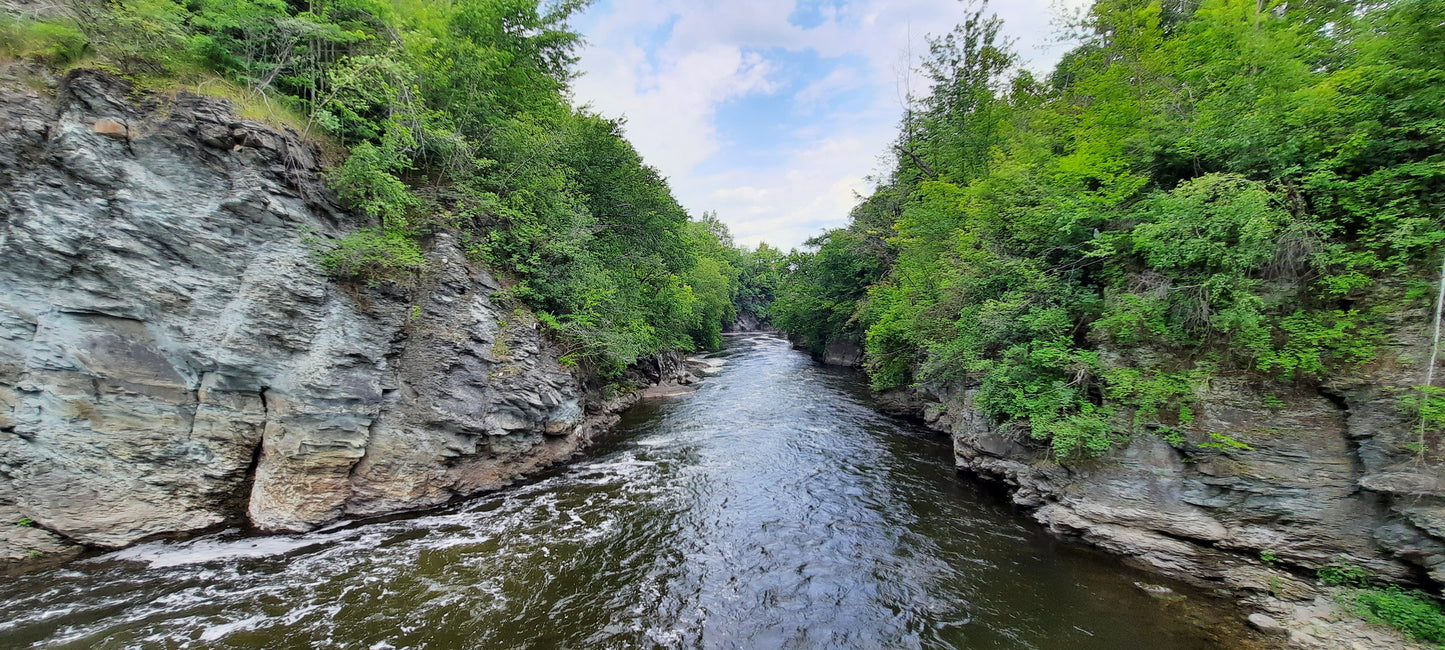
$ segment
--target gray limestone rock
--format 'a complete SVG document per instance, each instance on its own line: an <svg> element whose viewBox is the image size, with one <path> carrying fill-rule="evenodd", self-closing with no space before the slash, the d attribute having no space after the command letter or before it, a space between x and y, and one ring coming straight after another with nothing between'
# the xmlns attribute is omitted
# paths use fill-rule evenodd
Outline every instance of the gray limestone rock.
<svg viewBox="0 0 1445 650"><path fill-rule="evenodd" d="M174 98L138 95L119 77L78 70L53 83L53 96L11 66L0 73L0 241L0 518L0 553L0 559L53 553L78 545L115 547L153 536L200 530L244 518L264 530L304 531L338 519L425 507L505 485L520 475L572 455L628 401L590 399L578 378L562 367L528 312L494 302L497 280L467 263L455 238L442 232L428 246L433 269L408 289L337 285L318 264L318 249L367 222L335 205L320 177L320 153L294 133L235 117L225 102L182 93Z"/></svg>
<svg viewBox="0 0 1445 650"><path fill-rule="evenodd" d="M1289 630L1285 627L1276 619L1266 614L1257 612L1249 615L1247 619L1251 626L1265 633L1283 636L1288 636Z"/></svg>
<svg viewBox="0 0 1445 650"><path fill-rule="evenodd" d="M1425 648L1403 638L1398 631L1371 625L1342 610L1311 578L1314 570L1333 562L1348 562L1399 582L1433 581L1437 588L1445 583L1445 516L1439 487L1445 468L1410 452L1411 425L1384 387L1409 385L1414 369L1396 361L1317 390L1260 386L1241 376L1218 377L1196 397L1196 419L1173 444L1148 432L1134 435L1128 445L1096 459L1060 465L1050 460L1047 449L1017 432L998 428L974 404L975 390L939 386L918 396L932 398L912 410L931 427L951 434L959 469L1009 485L1015 503L1033 509L1034 517L1052 531L1116 553L1144 567L1204 586L1228 588L1247 604L1268 610L1249 617L1254 627L1287 639L1291 648ZM1248 448L1221 445L1211 433L1225 435ZM886 404L920 403L887 395Z"/></svg>
<svg viewBox="0 0 1445 650"><path fill-rule="evenodd" d="M828 345L822 357L817 360L828 365L857 368L862 366L864 359L864 351L859 343L851 340L835 340Z"/></svg>
<svg viewBox="0 0 1445 650"><path fill-rule="evenodd" d="M1264 561L1308 576L1327 563L1346 562L1364 567L1375 575L1411 584L1420 578L1444 585L1445 510L1440 489L1445 468L1412 455L1401 442L1413 434L1406 418L1378 386L1405 385L1410 378L1376 375L1354 381L1340 396L1324 391L1257 385L1241 375L1215 378L1196 398L1196 417L1175 445L1147 432L1134 435L1128 445L1097 459L1057 465L1037 442L996 427L973 404L974 391L933 390L934 401L915 411L930 427L951 433L958 468L1008 484L1016 503L1034 509L1034 517L1056 533L1078 538L1179 578L1259 592L1277 589L1284 574L1256 571ZM1228 436L1246 447L1222 446L1212 434Z"/></svg>

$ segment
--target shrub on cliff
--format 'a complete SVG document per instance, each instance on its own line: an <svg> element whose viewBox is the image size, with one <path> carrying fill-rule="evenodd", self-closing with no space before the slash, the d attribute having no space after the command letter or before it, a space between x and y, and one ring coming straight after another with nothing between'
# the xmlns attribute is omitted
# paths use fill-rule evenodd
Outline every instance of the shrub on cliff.
<svg viewBox="0 0 1445 650"><path fill-rule="evenodd" d="M397 229L365 228L340 240L322 255L322 264L329 273L338 278L370 282L384 281L401 283L417 277L426 267L426 260L419 245L409 232Z"/></svg>
<svg viewBox="0 0 1445 650"><path fill-rule="evenodd" d="M1346 597L1347 602L1354 605L1357 613L1368 620L1397 628L1417 639L1439 643L1445 649L1445 615L1438 604L1427 595L1417 591L1408 591L1393 587L1356 590Z"/></svg>
<svg viewBox="0 0 1445 650"><path fill-rule="evenodd" d="M1333 563L1318 569L1318 577L1323 583L1347 588L1339 599L1366 620L1394 627L1417 639L1439 643L1445 649L1445 614L1438 603L1427 594L1381 583L1373 578L1368 571L1356 565L1345 563Z"/></svg>

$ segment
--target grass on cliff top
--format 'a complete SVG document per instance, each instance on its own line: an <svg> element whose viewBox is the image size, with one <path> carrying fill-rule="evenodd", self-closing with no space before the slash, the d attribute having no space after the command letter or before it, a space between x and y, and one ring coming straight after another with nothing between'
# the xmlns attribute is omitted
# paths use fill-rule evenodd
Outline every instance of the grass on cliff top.
<svg viewBox="0 0 1445 650"><path fill-rule="evenodd" d="M308 118L305 113L292 107L285 97L269 91L246 88L212 72L201 69L180 71L176 74L163 76L129 75L136 90L164 96L174 99L182 92L203 96L225 99L231 103L237 117L263 123L280 130L291 130L304 140L316 145L321 149L324 161L328 164L335 164L346 157L346 148L326 133L325 129ZM95 61L81 61L70 69L86 67L115 71L111 67Z"/></svg>
<svg viewBox="0 0 1445 650"><path fill-rule="evenodd" d="M259 121L273 126L292 129L303 138L321 147L329 162L335 162L344 156L345 148L329 136L322 127L307 117L305 113L290 106L285 98L269 92L252 90L208 72L198 72L180 79L168 80L159 80L153 85L146 84L145 89L172 96L182 91L194 94L227 99L234 105L237 115L245 119Z"/></svg>
<svg viewBox="0 0 1445 650"><path fill-rule="evenodd" d="M235 104L238 115L246 119L261 121L290 128L312 139L324 137L318 128L304 114L289 107L279 98L272 97L270 93L244 88L230 81L211 74L206 74L171 82L168 88L155 88L159 92L174 92L183 90L194 94L224 98Z"/></svg>
<svg viewBox="0 0 1445 650"><path fill-rule="evenodd" d="M0 59L30 61L50 66L61 67L72 64L87 57L90 49L86 38L78 29L63 23L25 21L11 16L0 14Z"/></svg>
<svg viewBox="0 0 1445 650"><path fill-rule="evenodd" d="M183 92L226 99L232 103L239 117L294 131L307 140L320 146L328 160L333 161L344 157L345 149L302 111L291 106L285 97L269 91L246 88L212 71L185 60L175 60L163 74L132 73L124 75L133 81L137 90L173 97ZM122 73L113 62L98 54L85 35L77 28L64 22L37 22L0 14L0 63L22 61L47 67L59 74L78 68L93 68Z"/></svg>

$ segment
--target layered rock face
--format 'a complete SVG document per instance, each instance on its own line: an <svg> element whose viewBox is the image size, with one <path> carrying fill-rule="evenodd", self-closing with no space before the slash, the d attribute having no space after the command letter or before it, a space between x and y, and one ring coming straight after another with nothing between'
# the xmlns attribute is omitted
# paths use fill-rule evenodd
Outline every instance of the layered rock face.
<svg viewBox="0 0 1445 650"><path fill-rule="evenodd" d="M1407 583L1445 585L1445 468L1437 441L1426 439L1426 454L1419 453L1417 424L1401 407L1397 388L1420 383L1429 348L1425 313L1403 314L1391 344L1371 366L1320 387L1283 388L1241 376L1217 377L1195 397L1195 422L1180 426L1184 439L1169 442L1154 433L1135 434L1127 447L1093 460L1059 465L1023 433L998 430L973 404L974 390L936 390L927 395L892 396L891 408L919 413L933 427L952 435L958 468L1009 484L1015 502L1032 509L1036 518L1053 531L1078 538L1177 577L1275 595L1302 586L1275 569L1286 568L1306 574L1335 561L1359 565L1377 575Z"/></svg>
<svg viewBox="0 0 1445 650"><path fill-rule="evenodd" d="M725 332L735 333L742 332L750 332L761 331L767 327L754 313L743 311L738 314L736 321L732 324L724 328Z"/></svg>
<svg viewBox="0 0 1445 650"><path fill-rule="evenodd" d="M802 339L790 335L789 339L795 349L807 351L814 361L827 365L858 369L863 368L866 358L865 350L859 342L849 338L843 338L832 341L819 353L809 349ZM906 401L918 401L913 397L908 397L900 394L896 394L891 397L902 398ZM900 414L913 415L912 411L908 409L901 409Z"/></svg>
<svg viewBox="0 0 1445 650"><path fill-rule="evenodd" d="M158 534L192 531L238 520L242 513L264 530L300 531L343 518L425 507L506 484L521 474L568 456L611 420L615 406L590 402L578 378L560 365L527 312L495 304L496 280L466 262L454 237L438 234L428 247L433 269L410 290L339 286L318 266L318 243L366 224L327 199L316 149L289 132L235 117L223 102L184 94L174 97L139 96L122 79L81 70L50 86L11 70L0 75L0 294L0 557L26 557L84 545L116 547Z"/></svg>

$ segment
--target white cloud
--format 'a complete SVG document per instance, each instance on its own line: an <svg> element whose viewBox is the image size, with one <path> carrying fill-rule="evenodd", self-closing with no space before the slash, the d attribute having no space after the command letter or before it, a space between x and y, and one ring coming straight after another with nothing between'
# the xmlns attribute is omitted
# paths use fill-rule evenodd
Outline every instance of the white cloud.
<svg viewBox="0 0 1445 650"><path fill-rule="evenodd" d="M805 114L811 114L841 93L858 88L864 83L854 68L843 66L835 68L826 76L810 83L795 94L793 98L796 109Z"/></svg>
<svg viewBox="0 0 1445 650"><path fill-rule="evenodd" d="M857 0L822 9L823 23L808 30L788 23L796 4L787 0L733 0L705 5L694 0L614 0L597 5L577 23L589 43L581 53L582 76L574 85L576 100L611 116L627 115L627 134L648 162L668 176L680 201L695 214L715 209L743 244L763 240L787 248L828 227L842 225L858 194L870 191L863 177L877 171L879 156L892 139L900 111L905 62L926 52L925 35L946 33L967 14L966 4L933 0ZM759 130L782 125L790 140L748 152L719 130L718 111L730 102L745 102L786 92L791 115L771 117L756 125ZM1038 49L1051 41L1049 0L1020 0L993 4L1031 68L1046 69L1061 49ZM811 53L826 60L847 57L810 79L787 79L778 52ZM861 91L866 101L833 103L834 98ZM1076 6L1084 0L1054 0Z"/></svg>
<svg viewBox="0 0 1445 650"><path fill-rule="evenodd" d="M764 239L775 245L795 246L824 228L841 224L856 201L856 195L870 190L864 176L871 167L881 141L891 138L891 127L875 133L835 135L815 141L806 149L785 152L777 168L758 169L744 168L711 175L678 178L675 184L680 195L698 196L727 220L738 241L752 245Z"/></svg>
<svg viewBox="0 0 1445 650"><path fill-rule="evenodd" d="M771 87L768 81L769 63L760 56L723 43L684 52L662 69L654 68L641 48L634 45L589 52L588 73L574 85L578 100L589 101L605 114L625 114L629 122L629 137L650 163L667 172L675 170L685 173L717 152L720 147L713 118L719 103L755 92L768 92Z"/></svg>

